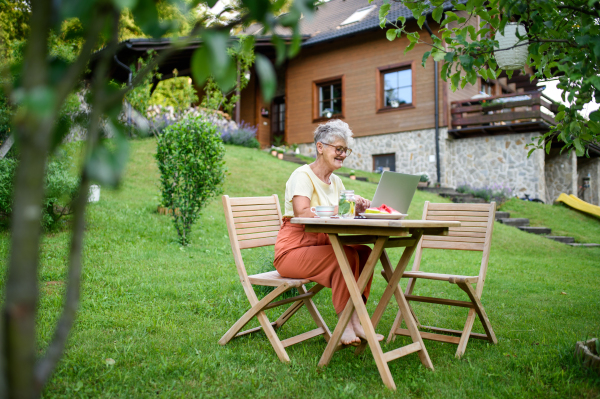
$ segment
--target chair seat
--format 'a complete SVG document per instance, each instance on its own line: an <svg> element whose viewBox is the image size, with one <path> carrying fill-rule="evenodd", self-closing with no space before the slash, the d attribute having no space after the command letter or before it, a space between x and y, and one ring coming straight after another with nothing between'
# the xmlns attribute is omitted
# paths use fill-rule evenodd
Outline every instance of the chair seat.
<svg viewBox="0 0 600 399"><path fill-rule="evenodd" d="M267 286L272 286L277 287L287 282L290 286L297 287L301 286L301 285L310 283L311 281L307 279L301 279L287 278L283 277L276 271L269 272L258 274L248 276L250 283L254 285Z"/></svg>
<svg viewBox="0 0 600 399"><path fill-rule="evenodd" d="M408 271L403 273L403 277L408 278L421 278L426 279L443 281L447 281L451 283L458 283L462 282L469 283L474 283L478 281L478 276L469 276L455 275L435 273L431 273L419 271Z"/></svg>

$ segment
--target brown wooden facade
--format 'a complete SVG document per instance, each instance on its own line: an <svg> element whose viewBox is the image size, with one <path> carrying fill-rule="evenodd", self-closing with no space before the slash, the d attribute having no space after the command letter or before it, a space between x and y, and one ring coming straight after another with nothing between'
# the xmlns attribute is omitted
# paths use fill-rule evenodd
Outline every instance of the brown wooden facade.
<svg viewBox="0 0 600 399"><path fill-rule="evenodd" d="M424 53L431 48L422 43L404 55L404 50L410 42L404 37L391 42L386 39L384 30L376 30L358 35L340 38L334 41L303 48L298 56L288 62L284 70L286 118L285 125L285 143L311 143L314 129L327 119L315 117L317 97L314 84L331 79L340 79L343 83L343 112L340 118L349 124L356 137L434 128L434 64L431 59L422 67L421 60ZM412 68L412 104L394 109L382 109L381 72L400 66ZM271 114L267 118L260 113L262 109L270 110L270 105L263 101L254 74L249 85L241 94L241 119L258 127L258 140L264 148L272 143ZM469 98L479 92L480 85L466 87L454 93L449 90L448 83L439 79L439 126L448 126L450 101ZM422 32L425 39L428 33Z"/></svg>

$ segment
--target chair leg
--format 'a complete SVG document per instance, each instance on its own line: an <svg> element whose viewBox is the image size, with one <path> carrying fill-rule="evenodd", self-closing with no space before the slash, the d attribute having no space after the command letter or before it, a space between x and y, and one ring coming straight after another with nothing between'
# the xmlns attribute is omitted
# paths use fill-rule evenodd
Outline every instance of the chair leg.
<svg viewBox="0 0 600 399"><path fill-rule="evenodd" d="M301 307L305 305L304 300L298 300L291 305L275 322L275 328L281 328ZM322 290L325 287L319 284L318 283L307 292L314 292L315 294ZM304 293L306 292L301 292Z"/></svg>
<svg viewBox="0 0 600 399"><path fill-rule="evenodd" d="M290 362L290 359L282 344L277 335L264 311L258 312L258 319L266 335L274 349L280 361L285 362Z"/></svg>
<svg viewBox="0 0 600 399"><path fill-rule="evenodd" d="M390 332L386 341L388 344L394 341L395 341L396 336L395 332L400 326L403 318L401 310L398 310L396 317L392 325Z"/></svg>
<svg viewBox="0 0 600 399"><path fill-rule="evenodd" d="M475 306L474 310L478 315L486 334L490 340L495 344L497 344L497 339L493 330L491 324L483 306L480 300L475 291L471 285L467 283L457 283L458 286L465 291Z"/></svg>
<svg viewBox="0 0 600 399"><path fill-rule="evenodd" d="M303 300L306 307L309 313L317 325L325 331L323 335L326 342L328 342L331 337L331 333L317 308L311 298ZM317 293L325 287L317 283L317 285L311 288L310 292L314 292ZM297 289L303 294L308 293L308 292L303 284L302 286Z"/></svg>
<svg viewBox="0 0 600 399"><path fill-rule="evenodd" d="M464 355L470 336L474 322L475 318L475 313L474 309L469 309L468 316L461 336L459 342L457 350L454 357L460 358Z"/></svg>
<svg viewBox="0 0 600 399"><path fill-rule="evenodd" d="M266 306L278 296L290 288L287 284L283 284L282 286L278 287L258 302L247 311L225 334L219 341L219 345L226 345L244 326ZM270 329L273 330L273 328L269 322L267 322ZM264 323L260 322L263 328L266 332ZM264 319L268 321L263 311Z"/></svg>

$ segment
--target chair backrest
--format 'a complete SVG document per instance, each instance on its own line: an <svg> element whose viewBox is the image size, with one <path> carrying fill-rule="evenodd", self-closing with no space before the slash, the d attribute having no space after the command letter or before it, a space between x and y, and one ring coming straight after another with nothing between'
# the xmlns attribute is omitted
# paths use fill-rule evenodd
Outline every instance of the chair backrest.
<svg viewBox="0 0 600 399"><path fill-rule="evenodd" d="M483 252L479 276L480 283L477 284L476 292L480 297L483 287L483 283L485 279L489 257L496 209L496 203L492 202L488 204L450 203L432 203L425 201L422 220L437 220L460 221L461 227L450 228L447 236L423 236L417 248L413 270L418 270L424 248L478 251Z"/></svg>
<svg viewBox="0 0 600 399"><path fill-rule="evenodd" d="M282 216L277 194L266 197L243 197L231 198L227 195L222 196L224 210L231 246L239 276L248 297L257 298L249 281L241 253L241 249L251 248L274 245L282 223Z"/></svg>

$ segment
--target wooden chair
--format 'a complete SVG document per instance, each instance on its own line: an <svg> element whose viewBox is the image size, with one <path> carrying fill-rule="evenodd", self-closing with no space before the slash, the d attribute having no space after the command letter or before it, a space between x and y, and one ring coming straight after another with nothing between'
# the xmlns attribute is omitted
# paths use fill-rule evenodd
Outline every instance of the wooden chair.
<svg viewBox="0 0 600 399"><path fill-rule="evenodd" d="M248 276L240 250L245 249L274 245L280 228L282 224L282 217L277 195L266 197L246 197L234 198L224 195L222 198L231 246L240 280L251 307L225 334L218 343L224 345L234 338L258 331L263 330L281 361L289 362L289 357L284 348L322 334L327 342L332 335L311 298L325 287L317 284L308 291L305 286L311 280L303 279L284 278L274 271ZM318 328L281 341L274 330L284 325L302 306L306 307ZM275 322L270 322L264 311L273 308L284 305L293 303ZM273 291L259 301L253 289L253 285L276 287ZM294 287L301 293L294 297L272 302L280 295ZM257 317L261 326L241 332L240 331L253 317Z"/></svg>
<svg viewBox="0 0 600 399"><path fill-rule="evenodd" d="M403 277L409 278L405 294L407 301L422 302L469 308L465 325L462 331L421 325L416 317L417 323L420 329L424 328L435 332L421 332L422 338L432 340L457 344L456 357L460 357L464 354L469 338L474 338L487 340L496 344L497 340L483 306L481 300L488 265L495 214L495 202L488 204L464 204L430 203L426 201L424 207L423 220L456 220L461 222L461 228L450 228L448 236L423 236L415 252L415 257L412 270L404 272ZM482 259L478 276L451 275L420 271L422 253L424 248L478 251L482 251ZM417 279L425 279L443 281L455 284L467 294L471 301L463 301L412 295ZM410 335L407 329L400 328L403 316L399 310L391 330L387 342L394 340L396 335ZM486 334L471 333L476 313L482 323ZM382 272L387 280L388 275ZM410 307L413 316L415 311ZM476 284L475 290L471 284Z"/></svg>

